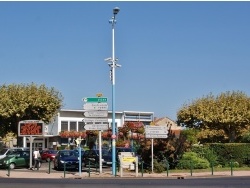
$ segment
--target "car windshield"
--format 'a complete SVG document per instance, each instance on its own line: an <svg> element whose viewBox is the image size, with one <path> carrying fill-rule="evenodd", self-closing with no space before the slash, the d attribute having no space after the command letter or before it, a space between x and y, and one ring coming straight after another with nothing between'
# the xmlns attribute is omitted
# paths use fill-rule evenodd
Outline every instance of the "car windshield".
<svg viewBox="0 0 250 188"><path fill-rule="evenodd" d="M0 155L4 155L8 149L3 149L0 151Z"/></svg>
<svg viewBox="0 0 250 188"><path fill-rule="evenodd" d="M58 152L55 150L51 150L47 152L50 154L56 154Z"/></svg>

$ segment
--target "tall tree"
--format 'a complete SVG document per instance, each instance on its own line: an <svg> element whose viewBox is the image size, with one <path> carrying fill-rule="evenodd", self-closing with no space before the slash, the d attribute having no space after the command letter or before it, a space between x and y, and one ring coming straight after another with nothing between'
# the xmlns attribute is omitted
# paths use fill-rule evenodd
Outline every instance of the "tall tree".
<svg viewBox="0 0 250 188"><path fill-rule="evenodd" d="M185 127L204 129L217 130L223 130L228 137L230 142L234 142L237 137L240 133L242 129L244 129L249 125L250 119L250 99L247 95L242 92L238 91L234 91L230 92L229 91L216 96L210 94L202 98L195 100L189 104L185 104L177 113L177 123L182 126Z"/></svg>
<svg viewBox="0 0 250 188"><path fill-rule="evenodd" d="M4 85L0 86L0 136L4 136L8 132L13 132L17 134L18 122L22 120L41 120L45 122L45 123L49 123L59 110L61 108L63 99L62 95L54 88L47 88L44 84L39 86L33 83L29 84L22 84L16 85L18 84Z"/></svg>

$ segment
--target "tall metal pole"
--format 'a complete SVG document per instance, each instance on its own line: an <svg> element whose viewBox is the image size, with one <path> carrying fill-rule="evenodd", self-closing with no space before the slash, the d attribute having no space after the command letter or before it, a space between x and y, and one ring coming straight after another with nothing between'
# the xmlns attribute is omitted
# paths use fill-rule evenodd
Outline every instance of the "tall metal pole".
<svg viewBox="0 0 250 188"><path fill-rule="evenodd" d="M115 68L122 66L120 65L116 64L117 60L115 56L115 24L116 22L115 17L118 13L120 9L117 7L116 6L113 10L113 16L111 20L109 20L109 23L112 24L112 58L110 58L104 59L107 61L112 62L107 64L111 67L110 73L110 77L112 84L112 174L115 175L116 173L116 133L115 114Z"/></svg>

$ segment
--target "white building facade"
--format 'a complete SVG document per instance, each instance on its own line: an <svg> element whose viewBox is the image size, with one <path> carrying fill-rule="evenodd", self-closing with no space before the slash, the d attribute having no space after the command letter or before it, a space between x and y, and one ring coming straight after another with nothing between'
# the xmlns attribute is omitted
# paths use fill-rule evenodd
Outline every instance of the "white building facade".
<svg viewBox="0 0 250 188"><path fill-rule="evenodd" d="M55 120L46 126L46 131L44 137L36 137L33 142L33 147L36 148L36 147L40 149L51 148L55 149L59 146L67 145L73 141L68 138L60 138L60 132L65 131L76 131L80 132L84 131L84 117L85 119L84 113L87 110L77 110L65 109L61 109L57 115L54 119ZM125 122L136 122L140 121L145 125L150 125L150 123L154 121L154 113L152 112L129 111L124 111L122 112L115 112L115 124L117 128L122 127ZM112 121L112 111L108 111L108 119L109 127L111 127ZM23 139L23 147L29 147L29 140L26 136Z"/></svg>

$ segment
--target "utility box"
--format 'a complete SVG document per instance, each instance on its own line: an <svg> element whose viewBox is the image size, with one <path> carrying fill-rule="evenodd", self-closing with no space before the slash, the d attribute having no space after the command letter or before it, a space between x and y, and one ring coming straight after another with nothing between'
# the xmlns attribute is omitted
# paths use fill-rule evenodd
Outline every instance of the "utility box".
<svg viewBox="0 0 250 188"><path fill-rule="evenodd" d="M138 175L138 156L137 158L134 154L134 152L120 152L118 155L120 163L120 169L121 177L123 177L123 169L135 170L136 172L136 178Z"/></svg>

